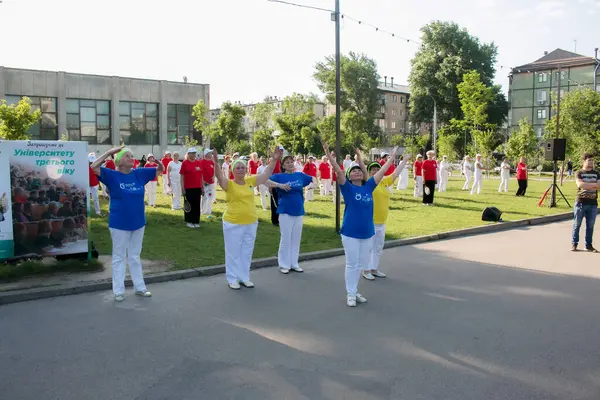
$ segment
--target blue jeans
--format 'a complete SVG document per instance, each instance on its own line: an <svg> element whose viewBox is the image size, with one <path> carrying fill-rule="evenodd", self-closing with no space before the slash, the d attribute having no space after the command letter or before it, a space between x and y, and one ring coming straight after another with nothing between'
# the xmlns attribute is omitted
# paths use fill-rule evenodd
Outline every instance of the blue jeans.
<svg viewBox="0 0 600 400"><path fill-rule="evenodd" d="M586 222L586 247L592 247L592 240L594 229L595 222L597 214L597 205L591 205L579 203L575 203L574 212L574 219L572 237L572 244L576 246L579 242L579 231L585 216Z"/></svg>

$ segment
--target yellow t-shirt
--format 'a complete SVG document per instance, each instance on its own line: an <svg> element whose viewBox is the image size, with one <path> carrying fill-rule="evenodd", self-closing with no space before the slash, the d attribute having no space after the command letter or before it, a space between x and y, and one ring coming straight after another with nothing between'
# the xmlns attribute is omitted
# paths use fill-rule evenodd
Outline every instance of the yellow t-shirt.
<svg viewBox="0 0 600 400"><path fill-rule="evenodd" d="M391 193L388 189L389 186L393 185L394 180L391 174L383 178L377 186L373 192L373 196L374 216L373 215L374 224L378 225L386 223L388 217Z"/></svg>
<svg viewBox="0 0 600 400"><path fill-rule="evenodd" d="M246 225L254 223L258 221L257 216L254 197L253 187L256 186L256 176L245 177L245 185L240 185L234 182L234 180L229 180L227 187L226 196L227 207L222 220L234 224Z"/></svg>

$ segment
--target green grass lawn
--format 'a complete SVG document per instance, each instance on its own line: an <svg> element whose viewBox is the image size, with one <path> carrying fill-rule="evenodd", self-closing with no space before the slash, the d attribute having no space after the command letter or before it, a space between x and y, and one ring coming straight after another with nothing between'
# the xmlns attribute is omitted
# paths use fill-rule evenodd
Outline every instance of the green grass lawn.
<svg viewBox="0 0 600 400"><path fill-rule="evenodd" d="M458 178L450 178L449 191L440 194L436 193L435 207L423 207L420 199L413 197L412 190L394 191L387 227L387 239L397 239L418 236L483 225L481 214L485 206L495 206L504 212L503 217L504 221L511 221L570 211L564 201L560 200L557 208L538 207L537 203L551 182L530 181L526 197L514 197L517 186L515 179L511 180L508 193L497 193L499 179L484 180L481 195L474 195L461 191L463 180ZM200 229L188 229L183 222L183 211L171 211L170 197L158 193L158 208L147 208L147 221L142 258L152 260L167 260L176 269L210 266L224 263L224 256L221 217L224 210L223 192L219 190L213 214L218 218L209 223L203 215ZM335 233L335 206L331 199L315 196L315 201L307 203L301 247L301 253L341 247L340 237ZM254 254L254 258L276 256L279 242L279 229L270 223L270 211L263 211L260 205L260 198L256 196L256 205L259 218L259 225ZM92 217L91 222L91 238L101 254L111 254L111 242L106 218ZM571 203L576 190L573 182L568 182L561 188ZM107 203L102 200L103 213L107 213Z"/></svg>

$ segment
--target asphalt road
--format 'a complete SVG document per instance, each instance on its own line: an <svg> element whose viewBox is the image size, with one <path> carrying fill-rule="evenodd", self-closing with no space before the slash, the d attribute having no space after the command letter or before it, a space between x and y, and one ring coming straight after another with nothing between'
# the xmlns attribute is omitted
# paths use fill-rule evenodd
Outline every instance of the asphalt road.
<svg viewBox="0 0 600 400"><path fill-rule="evenodd" d="M360 291L370 302L352 309L345 306L342 258L303 263L307 273L284 276L272 268L252 272L257 288L231 292L221 276L151 285L154 297L147 299L128 296L123 304L115 304L110 293L96 293L0 306L0 400L84 400L245 399L255 400L335 399L480 400L497 399L600 400L600 281L596 278L600 269L600 255L569 252L568 223L552 225L387 250L382 259L389 277L375 282L361 281Z"/></svg>

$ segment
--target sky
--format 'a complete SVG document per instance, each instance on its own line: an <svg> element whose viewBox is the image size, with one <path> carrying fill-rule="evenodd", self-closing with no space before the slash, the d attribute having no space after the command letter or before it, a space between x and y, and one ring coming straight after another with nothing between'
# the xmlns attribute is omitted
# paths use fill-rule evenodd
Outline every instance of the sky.
<svg viewBox="0 0 600 400"><path fill-rule="evenodd" d="M0 66L182 81L186 75L189 82L210 84L210 108L217 108L223 101L259 102L266 96L284 96L294 93L319 93L312 76L315 64L335 52L334 24L327 12L299 8L263 0L103 0L2 0L0 7L0 26L3 32L0 44ZM341 48L344 53L351 51L365 54L377 62L380 76L394 77L394 83L407 84L411 61L419 45L398 37L420 40L420 27L434 20L454 21L484 42L493 42L499 47L496 81L507 90L510 67L525 64L542 57L544 52L560 48L591 56L600 44L600 0L340 0L342 13L396 34L398 38L378 31L373 28L344 19L341 28ZM289 0L298 3L330 9L334 8L334 0Z"/></svg>

